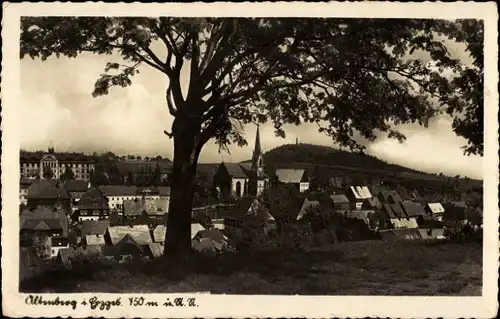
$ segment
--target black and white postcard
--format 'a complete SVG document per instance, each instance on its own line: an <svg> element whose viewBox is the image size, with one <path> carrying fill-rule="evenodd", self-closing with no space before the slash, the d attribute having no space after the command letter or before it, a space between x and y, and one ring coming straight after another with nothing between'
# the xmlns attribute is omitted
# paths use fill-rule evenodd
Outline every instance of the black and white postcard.
<svg viewBox="0 0 500 319"><path fill-rule="evenodd" d="M368 2L278 3L3 3L2 40L2 314L11 317L124 317L129 318L312 317L485 318L497 315L499 242L498 231L498 83L497 8L495 2L413 3Z"/></svg>

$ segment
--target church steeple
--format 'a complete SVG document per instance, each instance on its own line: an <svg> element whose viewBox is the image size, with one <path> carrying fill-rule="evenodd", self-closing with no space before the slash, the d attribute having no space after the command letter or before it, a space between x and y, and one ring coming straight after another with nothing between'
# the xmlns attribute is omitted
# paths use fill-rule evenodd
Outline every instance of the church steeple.
<svg viewBox="0 0 500 319"><path fill-rule="evenodd" d="M257 176L259 177L263 176L263 156L260 139L260 134L259 125L257 125L255 144L253 152L252 161L252 170L256 172Z"/></svg>

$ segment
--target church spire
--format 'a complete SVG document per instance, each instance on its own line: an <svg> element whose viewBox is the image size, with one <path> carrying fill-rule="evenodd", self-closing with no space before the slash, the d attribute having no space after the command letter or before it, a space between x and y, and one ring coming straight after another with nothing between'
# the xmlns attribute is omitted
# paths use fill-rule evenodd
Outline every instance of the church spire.
<svg viewBox="0 0 500 319"><path fill-rule="evenodd" d="M256 137L255 141L255 145L253 153L252 162L252 169L259 177L263 175L263 157L260 139L260 134L259 125L257 125Z"/></svg>
<svg viewBox="0 0 500 319"><path fill-rule="evenodd" d="M260 138L259 125L257 124L256 138L255 143L254 151L254 155L258 155L262 153L261 145L260 140Z"/></svg>

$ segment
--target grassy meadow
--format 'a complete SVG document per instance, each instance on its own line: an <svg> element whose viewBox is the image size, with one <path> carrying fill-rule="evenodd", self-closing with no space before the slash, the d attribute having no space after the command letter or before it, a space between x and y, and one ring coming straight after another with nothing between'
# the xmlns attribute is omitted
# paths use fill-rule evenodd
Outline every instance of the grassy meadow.
<svg viewBox="0 0 500 319"><path fill-rule="evenodd" d="M164 258L136 264L109 265L95 264L78 267L70 270L58 269L21 282L20 290L24 292L67 292L152 293L209 292L213 294L275 294L332 295L450 295L481 296L482 276L482 246L480 242L459 243L446 241L438 242L408 241L367 241L346 243L312 249L303 252L291 251L278 251L226 254L215 257L196 255L185 261L175 261Z"/></svg>

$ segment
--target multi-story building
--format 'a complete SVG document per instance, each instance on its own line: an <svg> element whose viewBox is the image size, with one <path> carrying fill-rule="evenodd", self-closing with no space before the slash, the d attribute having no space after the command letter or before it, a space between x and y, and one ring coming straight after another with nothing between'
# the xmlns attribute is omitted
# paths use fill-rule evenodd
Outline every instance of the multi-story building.
<svg viewBox="0 0 500 319"><path fill-rule="evenodd" d="M103 186L99 186L99 190L107 197L110 210L122 211L124 206L123 205L125 201L145 199L154 200L165 200L168 204L170 197L170 187L141 187L118 185L107 185Z"/></svg>
<svg viewBox="0 0 500 319"><path fill-rule="evenodd" d="M20 172L21 178L28 178L33 179L38 177L43 179L46 175L47 170L52 170L51 179L60 179L64 174L67 169L72 171L76 180L89 180L95 167L94 160L91 156L80 153L56 153L53 147L50 146L47 153L38 151L36 152L29 152L21 151L20 158Z"/></svg>

